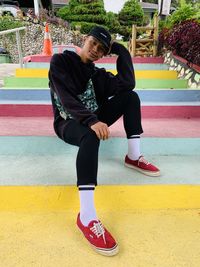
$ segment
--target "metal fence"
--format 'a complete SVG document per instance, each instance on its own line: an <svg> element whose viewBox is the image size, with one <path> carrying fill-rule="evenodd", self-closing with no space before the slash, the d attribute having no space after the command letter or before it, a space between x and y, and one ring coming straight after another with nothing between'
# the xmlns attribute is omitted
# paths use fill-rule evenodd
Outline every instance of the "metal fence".
<svg viewBox="0 0 200 267"><path fill-rule="evenodd" d="M2 31L0 31L0 35L5 35L10 33L14 33L15 31L16 35L16 39L18 52L19 60L20 67L23 68L23 57L22 52L21 41L19 31L25 30L27 28L25 27L21 27L13 29Z"/></svg>

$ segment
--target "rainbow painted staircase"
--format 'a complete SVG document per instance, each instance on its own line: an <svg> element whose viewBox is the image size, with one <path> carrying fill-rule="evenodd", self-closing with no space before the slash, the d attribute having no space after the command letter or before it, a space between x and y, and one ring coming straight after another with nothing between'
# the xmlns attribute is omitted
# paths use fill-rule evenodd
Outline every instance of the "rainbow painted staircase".
<svg viewBox="0 0 200 267"><path fill-rule="evenodd" d="M52 125L53 122L47 76L48 62L36 62L26 63L25 68L16 70L15 77L7 77L4 81L4 87L0 89L0 164L1 168L0 179L0 209L2 226L0 230L0 255L2 266L62 266L118 266L166 267L173 266L199 266L200 238L199 228L200 188L200 91L188 89L186 80L178 80L176 72L168 70L168 66L164 64L162 58L134 59L136 73L136 90L141 97L144 133L142 141L142 152L151 161L160 167L162 175L157 178L147 177L124 167L123 160L127 150L127 146L121 119L111 127L111 137L108 141L102 142L100 150L98 182L100 186L96 188L96 203L100 218L116 237L120 245L120 254L111 260L97 255L90 250L77 230L75 225L76 215L79 209L78 197L76 187L75 159L77 148L64 143L55 136ZM98 62L98 66L115 72L115 58L105 58Z"/></svg>

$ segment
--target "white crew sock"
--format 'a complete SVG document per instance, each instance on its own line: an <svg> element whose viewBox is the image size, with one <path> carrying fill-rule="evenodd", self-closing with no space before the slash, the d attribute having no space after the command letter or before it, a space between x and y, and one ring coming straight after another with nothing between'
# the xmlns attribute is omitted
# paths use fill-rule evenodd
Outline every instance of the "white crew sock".
<svg viewBox="0 0 200 267"><path fill-rule="evenodd" d="M83 225L87 227L91 220L97 220L96 210L94 204L94 192L95 186L93 185L82 185L78 187L79 189L80 208L80 219Z"/></svg>
<svg viewBox="0 0 200 267"><path fill-rule="evenodd" d="M140 135L133 135L129 137L128 142L128 157L132 160L138 160L141 155L140 148Z"/></svg>

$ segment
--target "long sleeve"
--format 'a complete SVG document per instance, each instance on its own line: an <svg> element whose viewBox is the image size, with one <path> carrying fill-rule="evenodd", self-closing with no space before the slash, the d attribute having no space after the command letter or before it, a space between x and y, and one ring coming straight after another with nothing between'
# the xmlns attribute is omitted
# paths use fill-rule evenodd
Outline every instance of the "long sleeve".
<svg viewBox="0 0 200 267"><path fill-rule="evenodd" d="M130 54L126 48L122 45L118 43L114 42L111 49L111 53L118 55L117 61L116 64L117 72L119 72L115 75L112 75L114 74L108 72L107 75L107 83L106 87L108 88L108 94L111 95L118 93L120 91L126 90L130 90L134 89L135 85L135 77L134 70L131 57Z"/></svg>
<svg viewBox="0 0 200 267"><path fill-rule="evenodd" d="M50 87L53 92L55 92L61 104L65 111L66 111L71 114L72 117L78 121L86 125L90 125L98 121L97 116L87 109L85 107L81 102L77 95L80 93L71 76L69 71L70 67L70 63L67 63L65 59L61 55L57 54L55 54L52 58L50 65L49 75ZM79 79L79 77L76 78Z"/></svg>

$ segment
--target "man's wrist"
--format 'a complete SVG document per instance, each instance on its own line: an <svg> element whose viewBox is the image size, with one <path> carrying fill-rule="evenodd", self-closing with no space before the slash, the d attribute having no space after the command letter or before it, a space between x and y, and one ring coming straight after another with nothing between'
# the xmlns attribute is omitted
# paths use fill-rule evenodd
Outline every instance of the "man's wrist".
<svg viewBox="0 0 200 267"><path fill-rule="evenodd" d="M113 42L111 47L110 54L118 54L120 50L120 48L123 46L119 43L115 42Z"/></svg>
<svg viewBox="0 0 200 267"><path fill-rule="evenodd" d="M91 125L92 126L100 121L97 119L96 120L90 121L88 124L88 125L91 129Z"/></svg>

